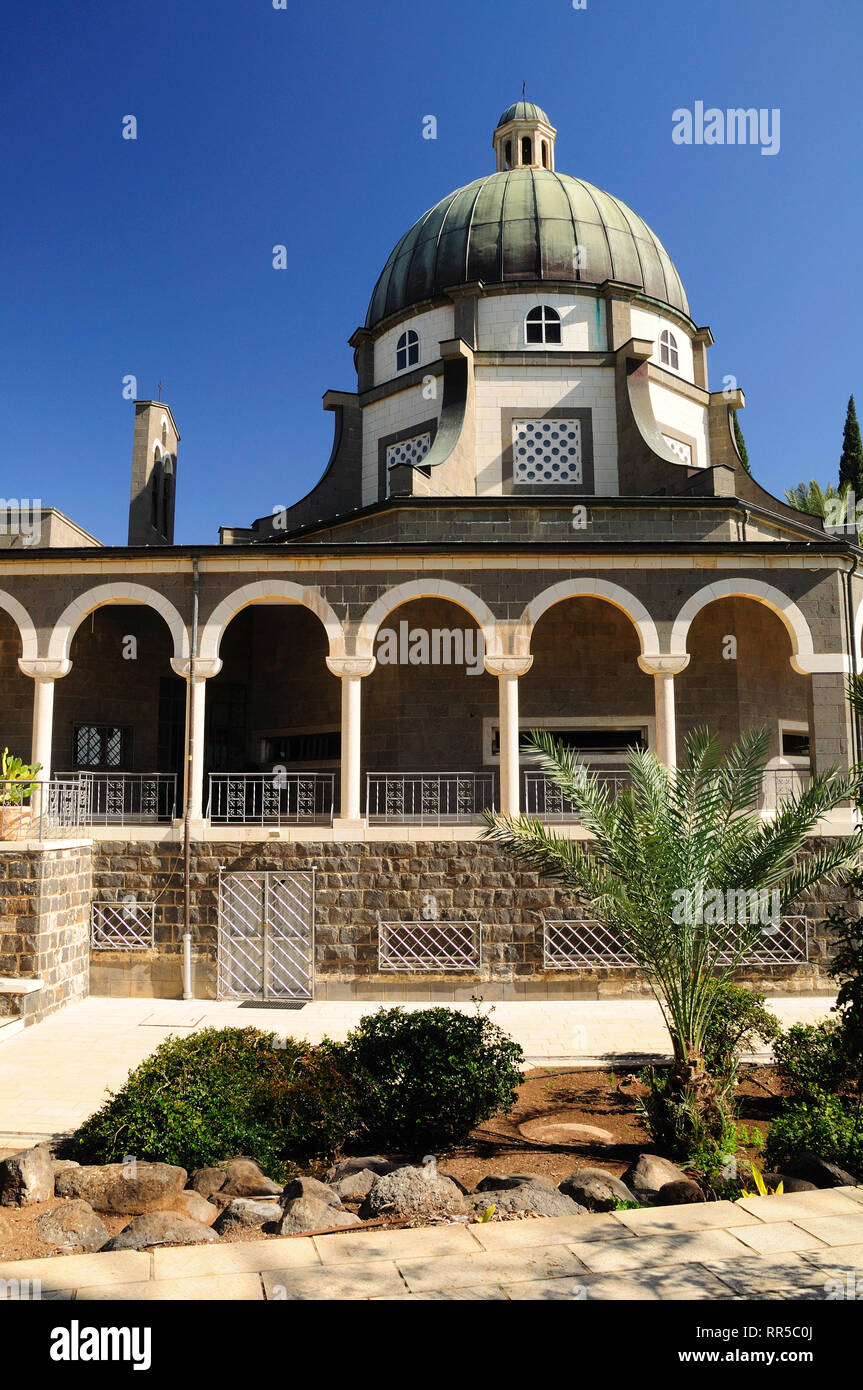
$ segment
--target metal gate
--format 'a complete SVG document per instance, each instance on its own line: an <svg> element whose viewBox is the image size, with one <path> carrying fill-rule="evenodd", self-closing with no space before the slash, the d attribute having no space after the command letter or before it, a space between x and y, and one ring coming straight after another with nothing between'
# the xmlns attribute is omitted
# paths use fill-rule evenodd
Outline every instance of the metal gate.
<svg viewBox="0 0 863 1390"><path fill-rule="evenodd" d="M305 1000L313 998L314 906L315 870L219 873L218 997L272 1001Z"/></svg>

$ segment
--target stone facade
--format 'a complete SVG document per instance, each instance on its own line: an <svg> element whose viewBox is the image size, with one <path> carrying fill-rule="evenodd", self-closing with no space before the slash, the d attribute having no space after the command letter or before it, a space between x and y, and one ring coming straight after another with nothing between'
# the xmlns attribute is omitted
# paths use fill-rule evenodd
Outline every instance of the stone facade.
<svg viewBox="0 0 863 1390"><path fill-rule="evenodd" d="M90 845L72 844L40 847L0 845L0 974L25 979L42 978L43 989L23 996L0 996L0 1009L24 1019L28 1024L37 1022L69 1003L85 997L89 991L89 943L92 872Z"/></svg>
<svg viewBox="0 0 863 1390"><path fill-rule="evenodd" d="M543 920L582 916L568 894L517 868L498 847L486 842L425 841L418 844L395 840L363 845L326 843L230 843L193 845L191 873L191 922L193 934L193 986L196 997L215 998L219 872L317 870L314 957L315 997L325 999L466 1000L479 993L486 999L599 999L645 995L646 984L635 969L614 968L549 971L543 967ZM131 893L140 901L157 901L153 951L94 951L91 962L91 993L176 998L182 995L183 864L174 845L117 841L94 845L94 893L114 902ZM440 920L479 921L482 925L482 966L477 972L405 974L378 971L378 921L420 921L428 894L435 897ZM798 964L743 969L739 976L769 993L831 993L831 983L823 968L828 951L827 920L830 904L849 901L846 889L824 888L800 906L810 919L810 960Z"/></svg>

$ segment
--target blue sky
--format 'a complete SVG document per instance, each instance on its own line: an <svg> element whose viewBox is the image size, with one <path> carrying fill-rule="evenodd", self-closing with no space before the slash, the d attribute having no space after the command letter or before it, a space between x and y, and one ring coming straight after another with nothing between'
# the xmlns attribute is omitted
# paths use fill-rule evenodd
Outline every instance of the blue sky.
<svg viewBox="0 0 863 1390"><path fill-rule="evenodd" d="M557 168L603 186L635 208L661 237L681 272L696 322L712 327L711 385L733 374L748 396L741 420L756 478L775 493L809 476L835 477L848 395L863 405L860 80L863 12L857 0L724 0L591 0L577 12L569 0L436 0L435 4L350 3L250 0L160 0L130 4L29 0L4 15L5 69L0 102L3 201L0 405L4 446L0 496L42 497L111 545L125 542L133 419L122 378L135 374L140 396L153 396L160 377L181 432L177 540L215 543L219 524L241 525L304 494L322 472L330 452L333 418L319 408L323 391L355 386L349 336L362 321L375 280L393 244L418 216L447 192L494 168L490 136L499 113L526 88L558 127ZM701 100L707 106L781 109L781 150L771 158L754 147L678 146L671 140L672 112ZM288 247L288 270L272 269L272 246ZM137 118L138 140L122 139L123 116ZM438 139L422 139L423 116L437 117Z"/></svg>

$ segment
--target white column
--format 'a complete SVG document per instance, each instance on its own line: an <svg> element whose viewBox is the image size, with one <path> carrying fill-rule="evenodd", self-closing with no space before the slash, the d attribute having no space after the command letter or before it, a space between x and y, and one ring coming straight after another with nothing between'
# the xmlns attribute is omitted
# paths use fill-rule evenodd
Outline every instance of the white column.
<svg viewBox="0 0 863 1390"><path fill-rule="evenodd" d="M19 669L34 680L34 697L31 754L30 760L32 764L40 764L38 781L49 781L51 774L53 730L54 684L56 680L65 676L71 669L71 661L63 659L39 659L29 660L19 659Z"/></svg>
<svg viewBox="0 0 863 1390"><path fill-rule="evenodd" d="M668 654L646 654L638 658L639 667L646 673L654 676L655 727L656 735L656 757L670 769L677 767L676 723L674 677L685 669L690 659L689 655L675 656Z"/></svg>
<svg viewBox="0 0 863 1390"><path fill-rule="evenodd" d="M190 800L190 819L194 822L201 822L204 818L204 770L206 706L206 681L219 673L222 667L222 660L197 658L194 663L194 674L191 678L191 658L173 658L170 666L187 681L187 742L184 748L184 771L182 787L178 789L182 797L182 803L176 808L180 816L185 815L186 802ZM191 732L191 751L188 745L189 732Z"/></svg>
<svg viewBox="0 0 863 1390"><path fill-rule="evenodd" d="M517 817L520 812L519 713L518 678L530 669L533 658L520 656L486 655L485 660L485 669L498 677L499 687L500 769L500 811L507 816Z"/></svg>
<svg viewBox="0 0 863 1390"><path fill-rule="evenodd" d="M376 659L351 657L332 658L327 657L327 668L341 679L341 736L340 813L334 820L334 829L357 829L363 827L365 823L361 815L361 758L362 746L361 695L363 678L373 671Z"/></svg>

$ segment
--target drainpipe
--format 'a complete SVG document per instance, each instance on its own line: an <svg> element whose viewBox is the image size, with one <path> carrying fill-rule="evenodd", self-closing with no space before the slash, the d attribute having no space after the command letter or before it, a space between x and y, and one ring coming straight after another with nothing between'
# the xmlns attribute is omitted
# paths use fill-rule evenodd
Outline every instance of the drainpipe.
<svg viewBox="0 0 863 1390"><path fill-rule="evenodd" d="M199 583L198 557L192 556L193 578L193 607L192 638L189 664L187 754L186 799L184 814L184 918L183 941L183 1000L190 1000L194 998L192 983L191 954L192 939L190 917L190 844L192 789L191 774L193 765L194 729L193 710L195 665L198 641Z"/></svg>

